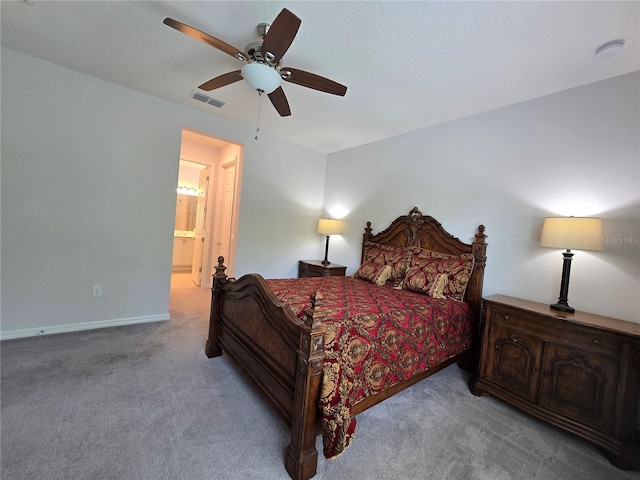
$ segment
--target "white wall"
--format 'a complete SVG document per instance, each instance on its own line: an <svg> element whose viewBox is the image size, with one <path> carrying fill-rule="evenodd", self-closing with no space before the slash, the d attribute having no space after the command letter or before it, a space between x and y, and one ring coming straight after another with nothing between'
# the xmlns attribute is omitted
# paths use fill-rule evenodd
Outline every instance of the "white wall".
<svg viewBox="0 0 640 480"><path fill-rule="evenodd" d="M244 145L244 175L235 273L258 271L267 276L293 276L298 258L318 256L320 242L313 223L322 214L326 160L326 155L270 137L266 130L256 142L254 128L238 125L2 48L1 60L2 132L1 168L2 248L1 335L5 338L168 318L169 291L177 177L182 128L188 128ZM102 284L102 297L91 297L93 284Z"/></svg>
<svg viewBox="0 0 640 480"><path fill-rule="evenodd" d="M298 258L323 258L324 240L315 232L318 218L327 213L338 216L338 206L347 212L348 230L344 236L331 238L330 259L354 270L359 261L362 228L368 219L377 230L414 206L440 220L451 233L469 242L478 223L486 224L489 246L485 293L502 293L554 303L560 290L561 252L537 246L543 217L556 214L601 215L607 241L602 252L575 252L568 300L576 308L639 322L640 245L624 241L640 236L639 74L631 74L331 155L326 155L270 137L264 130L256 142L254 128L234 124L2 48L2 117L1 235L2 249L0 335L4 338L167 318L176 187L182 128L188 128L245 146L235 276L258 271L266 277L295 277ZM103 297L91 297L93 284L103 285Z"/></svg>
<svg viewBox="0 0 640 480"><path fill-rule="evenodd" d="M359 264L361 233L367 220L373 221L374 233L386 227L391 220L417 206L425 214L437 218L449 232L467 242L471 242L477 224L485 224L489 244L484 293L500 293L553 304L558 298L562 264L562 251L539 247L538 243L544 216L600 216L603 220L604 250L594 252L574 251L568 303L578 309L640 323L640 98L640 74L636 72L611 79L329 155L325 199L325 210L344 209L350 230L342 237L331 240L331 261L351 266L348 274Z"/></svg>

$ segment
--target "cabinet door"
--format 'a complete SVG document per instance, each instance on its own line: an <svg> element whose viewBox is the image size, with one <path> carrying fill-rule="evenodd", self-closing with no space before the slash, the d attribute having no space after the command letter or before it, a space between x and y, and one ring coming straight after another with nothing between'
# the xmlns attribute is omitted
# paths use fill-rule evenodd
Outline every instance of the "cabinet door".
<svg viewBox="0 0 640 480"><path fill-rule="evenodd" d="M172 262L172 266L178 266L182 264L183 254L183 238L174 237L173 249Z"/></svg>
<svg viewBox="0 0 640 480"><path fill-rule="evenodd" d="M195 239L193 238L185 238L184 246L183 261L183 265L191 266L193 262L194 247Z"/></svg>
<svg viewBox="0 0 640 480"><path fill-rule="evenodd" d="M492 324L490 328L488 346L489 350L486 374L486 378L505 389L535 403L539 384L539 372L542 355L543 342L537 338L526 335L505 326Z"/></svg>
<svg viewBox="0 0 640 480"><path fill-rule="evenodd" d="M613 427L613 417L617 378L617 365L614 360L596 355L582 352L569 347L552 344L545 345L539 400L539 405L568 417L589 424L608 433Z"/></svg>

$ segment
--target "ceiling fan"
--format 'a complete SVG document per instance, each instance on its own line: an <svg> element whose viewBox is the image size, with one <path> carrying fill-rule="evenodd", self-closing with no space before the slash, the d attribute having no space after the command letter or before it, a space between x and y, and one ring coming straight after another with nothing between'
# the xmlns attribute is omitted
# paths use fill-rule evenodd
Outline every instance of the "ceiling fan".
<svg viewBox="0 0 640 480"><path fill-rule="evenodd" d="M208 34L170 18L166 18L163 23L193 38L222 51L245 63L241 69L218 76L202 84L198 88L208 91L228 85L244 79L259 93L267 93L270 100L280 116L290 116L291 112L287 99L281 85L282 80L320 91L340 96L345 96L347 87L336 82L318 75L291 67L284 67L279 63L293 41L302 21L285 7L278 15L272 24L260 23L257 28L262 40L250 43L242 51Z"/></svg>

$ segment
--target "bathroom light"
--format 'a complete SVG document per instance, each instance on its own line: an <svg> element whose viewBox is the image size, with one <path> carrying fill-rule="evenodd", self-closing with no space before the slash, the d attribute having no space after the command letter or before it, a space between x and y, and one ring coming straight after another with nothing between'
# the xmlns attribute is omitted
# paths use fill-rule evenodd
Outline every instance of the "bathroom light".
<svg viewBox="0 0 640 480"><path fill-rule="evenodd" d="M198 190L195 187L191 186L178 186L176 190L178 194L182 194L190 196L198 196L199 194Z"/></svg>

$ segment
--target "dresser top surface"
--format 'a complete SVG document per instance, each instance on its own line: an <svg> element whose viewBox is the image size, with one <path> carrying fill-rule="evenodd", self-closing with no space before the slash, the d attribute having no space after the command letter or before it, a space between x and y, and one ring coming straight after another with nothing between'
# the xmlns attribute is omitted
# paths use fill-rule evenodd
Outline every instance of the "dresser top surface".
<svg viewBox="0 0 640 480"><path fill-rule="evenodd" d="M568 321L633 336L640 337L640 323L636 323L599 315L578 311L571 313L558 311L551 309L549 305L541 303L504 295L490 295L483 300L493 303L499 304L524 310L549 317Z"/></svg>

